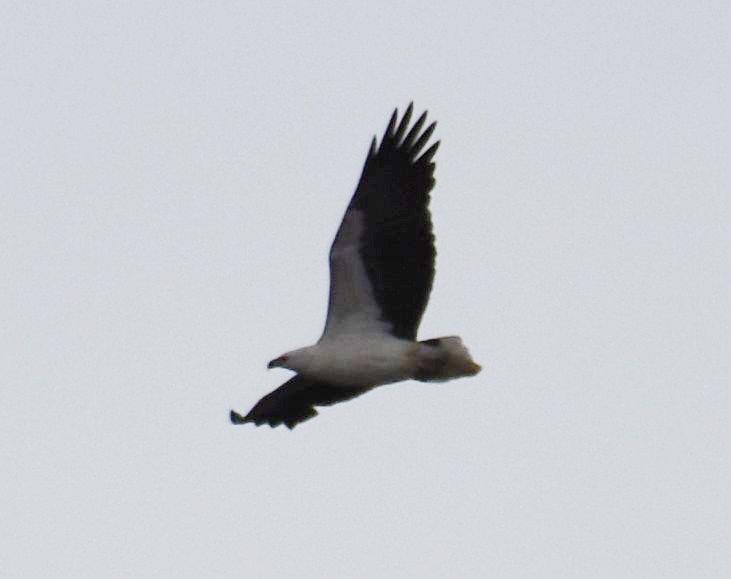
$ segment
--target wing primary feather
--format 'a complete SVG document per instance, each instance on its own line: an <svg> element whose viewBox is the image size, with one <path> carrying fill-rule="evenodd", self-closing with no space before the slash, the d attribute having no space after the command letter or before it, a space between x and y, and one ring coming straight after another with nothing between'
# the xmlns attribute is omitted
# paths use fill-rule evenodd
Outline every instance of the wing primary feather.
<svg viewBox="0 0 731 579"><path fill-rule="evenodd" d="M410 121L412 115L413 109L413 103L410 103L405 112L399 125L395 135L393 136L396 146L398 146L405 133Z"/></svg>
<svg viewBox="0 0 731 579"><path fill-rule="evenodd" d="M440 141L435 142L427 151L416 160L416 163L421 164L426 164L430 163L434 155L435 155L440 144Z"/></svg>
<svg viewBox="0 0 731 579"><path fill-rule="evenodd" d="M420 151L426 143L431 136L436 126L436 122L434 122L429 125L425 131L413 145L410 151L411 158L413 159Z"/></svg>
<svg viewBox="0 0 731 579"><path fill-rule="evenodd" d="M419 118L414 125L407 135L402 145L403 148L407 150L411 148L414 141L418 135L426 119L427 115L427 111L425 111Z"/></svg>
<svg viewBox="0 0 731 579"><path fill-rule="evenodd" d="M391 117L383 138L382 143L388 138L392 138L394 133L398 116L398 108L396 108L393 113Z"/></svg>

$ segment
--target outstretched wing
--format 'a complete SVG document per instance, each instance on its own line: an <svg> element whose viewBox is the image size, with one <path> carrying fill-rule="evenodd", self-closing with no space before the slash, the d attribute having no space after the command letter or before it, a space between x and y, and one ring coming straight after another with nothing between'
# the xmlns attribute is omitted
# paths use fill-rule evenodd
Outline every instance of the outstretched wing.
<svg viewBox="0 0 731 579"><path fill-rule="evenodd" d="M422 132L427 112L423 113L409 131L413 106L409 105L399 123L397 109L393 114L379 147L374 137L356 191L351 200L330 251L330 292L328 312L323 338L332 338L344 333L389 333L400 338L415 340L420 321L427 304L434 276L435 247L429 208L429 194L434 185L434 164L432 160L440 142L435 143L422 153L436 125L432 123Z"/></svg>
<svg viewBox="0 0 731 579"><path fill-rule="evenodd" d="M261 399L246 416L242 416L238 413L232 410L230 414L232 424L242 424L251 422L258 426L264 424L274 427L284 424L291 429L300 423L319 414L314 406L326 406L349 400L368 391L371 387L354 388L350 387L332 386L324 383L312 381L300 375L296 375L287 382Z"/></svg>

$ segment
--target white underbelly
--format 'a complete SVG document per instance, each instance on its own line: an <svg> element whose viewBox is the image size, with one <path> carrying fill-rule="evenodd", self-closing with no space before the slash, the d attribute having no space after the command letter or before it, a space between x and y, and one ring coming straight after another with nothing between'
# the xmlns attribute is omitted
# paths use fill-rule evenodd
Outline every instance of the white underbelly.
<svg viewBox="0 0 731 579"><path fill-rule="evenodd" d="M317 346L319 363L312 370L312 377L321 379L331 384L339 384L353 386L374 386L396 382L413 377L416 369L416 353L419 347L417 343L390 337L379 336L375 337L342 338L337 340L321 341Z"/></svg>

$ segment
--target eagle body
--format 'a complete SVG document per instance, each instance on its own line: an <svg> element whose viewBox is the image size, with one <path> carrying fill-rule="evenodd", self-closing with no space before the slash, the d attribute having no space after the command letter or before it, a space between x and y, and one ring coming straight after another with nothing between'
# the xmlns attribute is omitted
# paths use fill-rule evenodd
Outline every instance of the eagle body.
<svg viewBox="0 0 731 579"><path fill-rule="evenodd" d="M358 185L345 213L330 250L330 289L327 318L322 336L316 344L288 352L270 362L268 368L281 367L297 372L289 381L260 400L246 416L231 410L231 421L235 424L250 423L292 427L318 414L315 408L349 400L376 387L409 379L438 382L477 374L480 370L458 336L416 341L418 326L427 304L434 277L435 246L428 204L434 183L434 158L439 142L426 147L435 127L435 122L422 131L426 118L426 112L410 127L413 106L409 105L400 121L395 110L378 147L373 138Z"/></svg>

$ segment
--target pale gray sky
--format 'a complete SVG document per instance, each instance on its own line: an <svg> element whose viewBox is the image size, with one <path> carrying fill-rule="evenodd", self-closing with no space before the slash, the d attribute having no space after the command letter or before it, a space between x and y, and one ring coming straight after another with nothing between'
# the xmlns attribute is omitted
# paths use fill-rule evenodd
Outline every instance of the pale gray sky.
<svg viewBox="0 0 731 579"><path fill-rule="evenodd" d="M0 27L0 173L0 455L3 465L0 527L3 576L32 578L375 577L625 578L731 577L731 161L731 5L726 1L622 2L281 3L245 2L5 2ZM228 408L244 411L289 375L264 368L270 358L317 339L325 317L328 247L357 179L372 135L382 132L393 108L412 101L438 121L437 183L432 206L439 251L436 284L419 336L461 335L485 370L476 378L437 386L404 382L331 409L293 431L230 426Z"/></svg>

